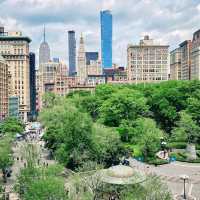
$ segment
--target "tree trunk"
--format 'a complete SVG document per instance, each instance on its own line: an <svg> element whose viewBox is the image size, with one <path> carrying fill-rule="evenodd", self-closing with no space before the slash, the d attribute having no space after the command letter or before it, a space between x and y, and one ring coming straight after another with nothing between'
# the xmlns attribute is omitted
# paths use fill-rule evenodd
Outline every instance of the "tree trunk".
<svg viewBox="0 0 200 200"><path fill-rule="evenodd" d="M193 160L197 159L196 150L195 144L189 143L188 142L186 150L188 157L189 160Z"/></svg>
<svg viewBox="0 0 200 200"><path fill-rule="evenodd" d="M7 183L7 175L4 169L3 172L3 182L6 183Z"/></svg>

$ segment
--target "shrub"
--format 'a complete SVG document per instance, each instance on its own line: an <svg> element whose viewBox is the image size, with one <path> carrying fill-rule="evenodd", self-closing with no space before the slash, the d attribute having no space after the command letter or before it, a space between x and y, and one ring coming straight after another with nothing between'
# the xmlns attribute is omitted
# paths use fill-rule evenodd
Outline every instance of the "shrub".
<svg viewBox="0 0 200 200"><path fill-rule="evenodd" d="M196 144L196 150L200 150L200 144Z"/></svg>
<svg viewBox="0 0 200 200"><path fill-rule="evenodd" d="M148 162L147 160L148 164L155 165L161 165L170 163L166 160L164 160L156 158L151 158L153 159L149 159Z"/></svg>
<svg viewBox="0 0 200 200"><path fill-rule="evenodd" d="M124 144L124 147L130 151L128 152L131 152L133 157L139 158L137 157L142 157L142 153L141 148L139 145L127 144L128 143Z"/></svg>
<svg viewBox="0 0 200 200"><path fill-rule="evenodd" d="M200 158L200 150L197 150L196 153L199 158Z"/></svg>
<svg viewBox="0 0 200 200"><path fill-rule="evenodd" d="M187 143L185 142L173 142L168 144L168 148L181 149L185 149L187 145Z"/></svg>
<svg viewBox="0 0 200 200"><path fill-rule="evenodd" d="M174 152L170 154L170 157L175 157L177 161L185 162L192 163L200 163L200 158L198 158L195 160L191 160L187 159L187 156L185 152L183 153L184 152L180 152L176 153Z"/></svg>

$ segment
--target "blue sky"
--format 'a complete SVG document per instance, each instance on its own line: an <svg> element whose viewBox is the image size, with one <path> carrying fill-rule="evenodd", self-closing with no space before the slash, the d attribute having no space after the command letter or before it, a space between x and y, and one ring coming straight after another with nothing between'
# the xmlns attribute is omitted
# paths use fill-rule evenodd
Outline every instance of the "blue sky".
<svg viewBox="0 0 200 200"><path fill-rule="evenodd" d="M126 61L126 48L129 43L137 43L146 33L159 42L165 44L169 44L171 49L175 47L184 40L188 39L192 39L193 32L200 28L200 0L0 0L0 24L3 24L7 30L21 30L24 35L28 35L32 40L31 46L31 50L38 54L39 45L42 40L43 25L46 24L47 34L47 39L51 49L51 53L52 57L59 57L66 62L68 58L67 53L67 30L74 29L77 33L77 43L81 32L85 35L86 51L100 51L100 18L99 13L101 9L111 9L113 14L113 61L121 65L125 65Z"/></svg>

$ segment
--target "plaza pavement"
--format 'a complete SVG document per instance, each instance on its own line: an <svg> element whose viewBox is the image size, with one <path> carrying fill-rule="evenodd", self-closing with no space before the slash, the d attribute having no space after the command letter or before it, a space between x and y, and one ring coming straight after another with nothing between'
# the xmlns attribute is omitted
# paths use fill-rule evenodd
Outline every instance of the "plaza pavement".
<svg viewBox="0 0 200 200"><path fill-rule="evenodd" d="M147 174L154 174L158 176L165 182L166 182L173 195L174 196L178 195L183 194L183 180L181 180L180 176L184 174L189 176L189 180L186 185L186 191L188 195L191 195L197 199L195 200L200 200L200 164L196 164L179 162L174 162L169 164L157 166L157 167L150 165L145 164L130 158L129 161L130 162L130 166L134 168Z"/></svg>

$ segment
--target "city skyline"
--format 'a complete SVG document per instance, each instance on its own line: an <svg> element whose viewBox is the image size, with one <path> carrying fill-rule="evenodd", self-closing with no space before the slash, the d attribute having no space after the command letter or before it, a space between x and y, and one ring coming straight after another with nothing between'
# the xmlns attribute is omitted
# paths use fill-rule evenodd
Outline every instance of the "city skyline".
<svg viewBox="0 0 200 200"><path fill-rule="evenodd" d="M103 1L79 0L75 2L59 0L55 3L54 1L48 0L44 2L40 0L33 1L15 0L5 0L0 2L0 8L6 8L1 10L2 16L0 19L0 23L4 25L7 30L23 30L24 34L32 38L31 51L35 52L37 56L37 64L38 62L38 53L39 45L42 41L43 26L46 24L47 34L47 39L52 49L52 57L59 57L67 63L68 63L68 52L66 43L67 39L67 31L72 29L77 32L77 38L79 38L81 31L85 35L86 51L100 51L100 16L99 12L103 9L111 9L114 18L113 31L113 62L122 65L126 65L126 48L129 43L135 43L145 35L148 33L152 38L156 38L162 43L169 44L172 49L184 40L191 38L192 33L199 28L197 23L200 19L200 4L197 0L189 1L166 1L164 2L159 0L155 1L148 0L138 1L127 0L125 1L117 1L113 0ZM51 13L48 11L52 8L54 8ZM23 10L20 10L21 6L23 6ZM90 4L88 9L88 3Z"/></svg>

